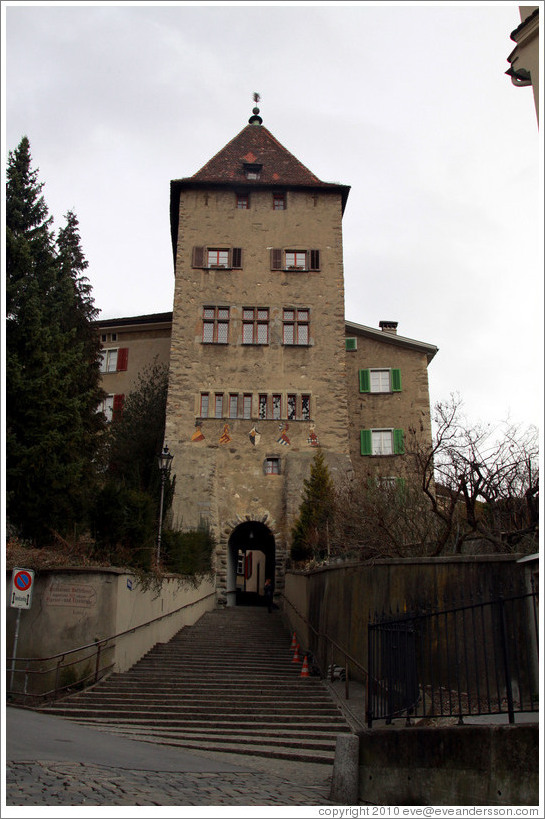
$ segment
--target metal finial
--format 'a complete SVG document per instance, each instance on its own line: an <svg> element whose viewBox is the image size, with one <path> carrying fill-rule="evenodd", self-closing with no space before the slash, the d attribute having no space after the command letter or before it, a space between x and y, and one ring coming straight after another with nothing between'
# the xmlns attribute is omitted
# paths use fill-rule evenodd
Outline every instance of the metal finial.
<svg viewBox="0 0 545 819"><path fill-rule="evenodd" d="M253 116L249 120L249 124L256 125L262 125L262 119L259 115L259 109L257 105L261 98L259 93L255 92L253 94L253 99L256 104L252 111Z"/></svg>

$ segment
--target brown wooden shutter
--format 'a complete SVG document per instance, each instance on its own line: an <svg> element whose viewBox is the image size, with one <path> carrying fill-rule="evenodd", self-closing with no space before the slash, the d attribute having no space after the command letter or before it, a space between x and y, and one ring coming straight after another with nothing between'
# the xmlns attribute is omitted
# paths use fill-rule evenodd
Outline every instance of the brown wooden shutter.
<svg viewBox="0 0 545 819"><path fill-rule="evenodd" d="M316 249L310 251L310 261L309 270L320 270L320 250Z"/></svg>
<svg viewBox="0 0 545 819"><path fill-rule="evenodd" d="M128 355L129 351L127 347L118 349L117 362L117 371L126 371L128 367Z"/></svg>
<svg viewBox="0 0 545 819"><path fill-rule="evenodd" d="M232 268L237 269L242 268L242 248L233 247L232 250L232 265L231 263Z"/></svg>
<svg viewBox="0 0 545 819"><path fill-rule="evenodd" d="M200 268L204 267L204 255L205 249L202 245L193 247L192 263L192 267Z"/></svg>
<svg viewBox="0 0 545 819"><path fill-rule="evenodd" d="M271 270L282 270L282 250L273 248L271 251Z"/></svg>

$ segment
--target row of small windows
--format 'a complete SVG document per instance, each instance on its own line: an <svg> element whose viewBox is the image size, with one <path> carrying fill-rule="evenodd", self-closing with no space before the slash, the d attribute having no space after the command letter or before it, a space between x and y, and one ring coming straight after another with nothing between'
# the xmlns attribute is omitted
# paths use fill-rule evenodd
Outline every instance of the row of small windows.
<svg viewBox="0 0 545 819"><path fill-rule="evenodd" d="M277 192L272 194L272 210L285 210L287 202L285 192ZM250 193L240 193L236 195L236 208L246 210L250 208ZM251 178L257 178L256 176Z"/></svg>
<svg viewBox="0 0 545 819"><path fill-rule="evenodd" d="M249 393L244 393L202 392L200 396L200 406L199 417L204 418L256 419L263 420L310 420L310 394L285 393L263 393L256 395Z"/></svg>
<svg viewBox="0 0 545 819"><path fill-rule="evenodd" d="M243 255L242 248L234 247L218 247L194 246L192 250L192 267L203 269L243 269ZM294 249L272 248L270 252L270 269L276 271L320 271L320 249Z"/></svg>
<svg viewBox="0 0 545 819"><path fill-rule="evenodd" d="M269 308L261 307L242 307L242 344L250 345L269 344ZM206 344L228 344L229 337L230 307L206 306L203 309L203 319L202 342ZM310 310L306 308L284 308L282 316L283 326L282 340L284 345L308 345L310 340L309 332Z"/></svg>

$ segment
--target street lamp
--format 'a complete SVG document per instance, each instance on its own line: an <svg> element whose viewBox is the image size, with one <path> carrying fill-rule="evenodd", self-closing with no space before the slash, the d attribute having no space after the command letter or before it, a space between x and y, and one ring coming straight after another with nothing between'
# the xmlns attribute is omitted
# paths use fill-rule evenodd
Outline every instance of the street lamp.
<svg viewBox="0 0 545 819"><path fill-rule="evenodd" d="M160 559L162 523L163 511L164 489L167 475L170 473L171 465L174 456L170 453L167 445L165 445L162 452L158 455L158 463L161 476L161 489L160 504L159 525L157 541L157 550L156 557L157 567L159 568Z"/></svg>

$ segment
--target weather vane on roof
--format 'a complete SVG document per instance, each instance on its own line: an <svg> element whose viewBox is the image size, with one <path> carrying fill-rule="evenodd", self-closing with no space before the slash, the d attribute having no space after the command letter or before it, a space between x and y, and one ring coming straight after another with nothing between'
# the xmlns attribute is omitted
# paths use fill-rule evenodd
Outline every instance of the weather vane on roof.
<svg viewBox="0 0 545 819"><path fill-rule="evenodd" d="M255 105L252 111L253 116L249 120L249 124L254 125L262 125L262 119L259 115L259 109L257 105L261 98L259 92L253 92L253 98Z"/></svg>

